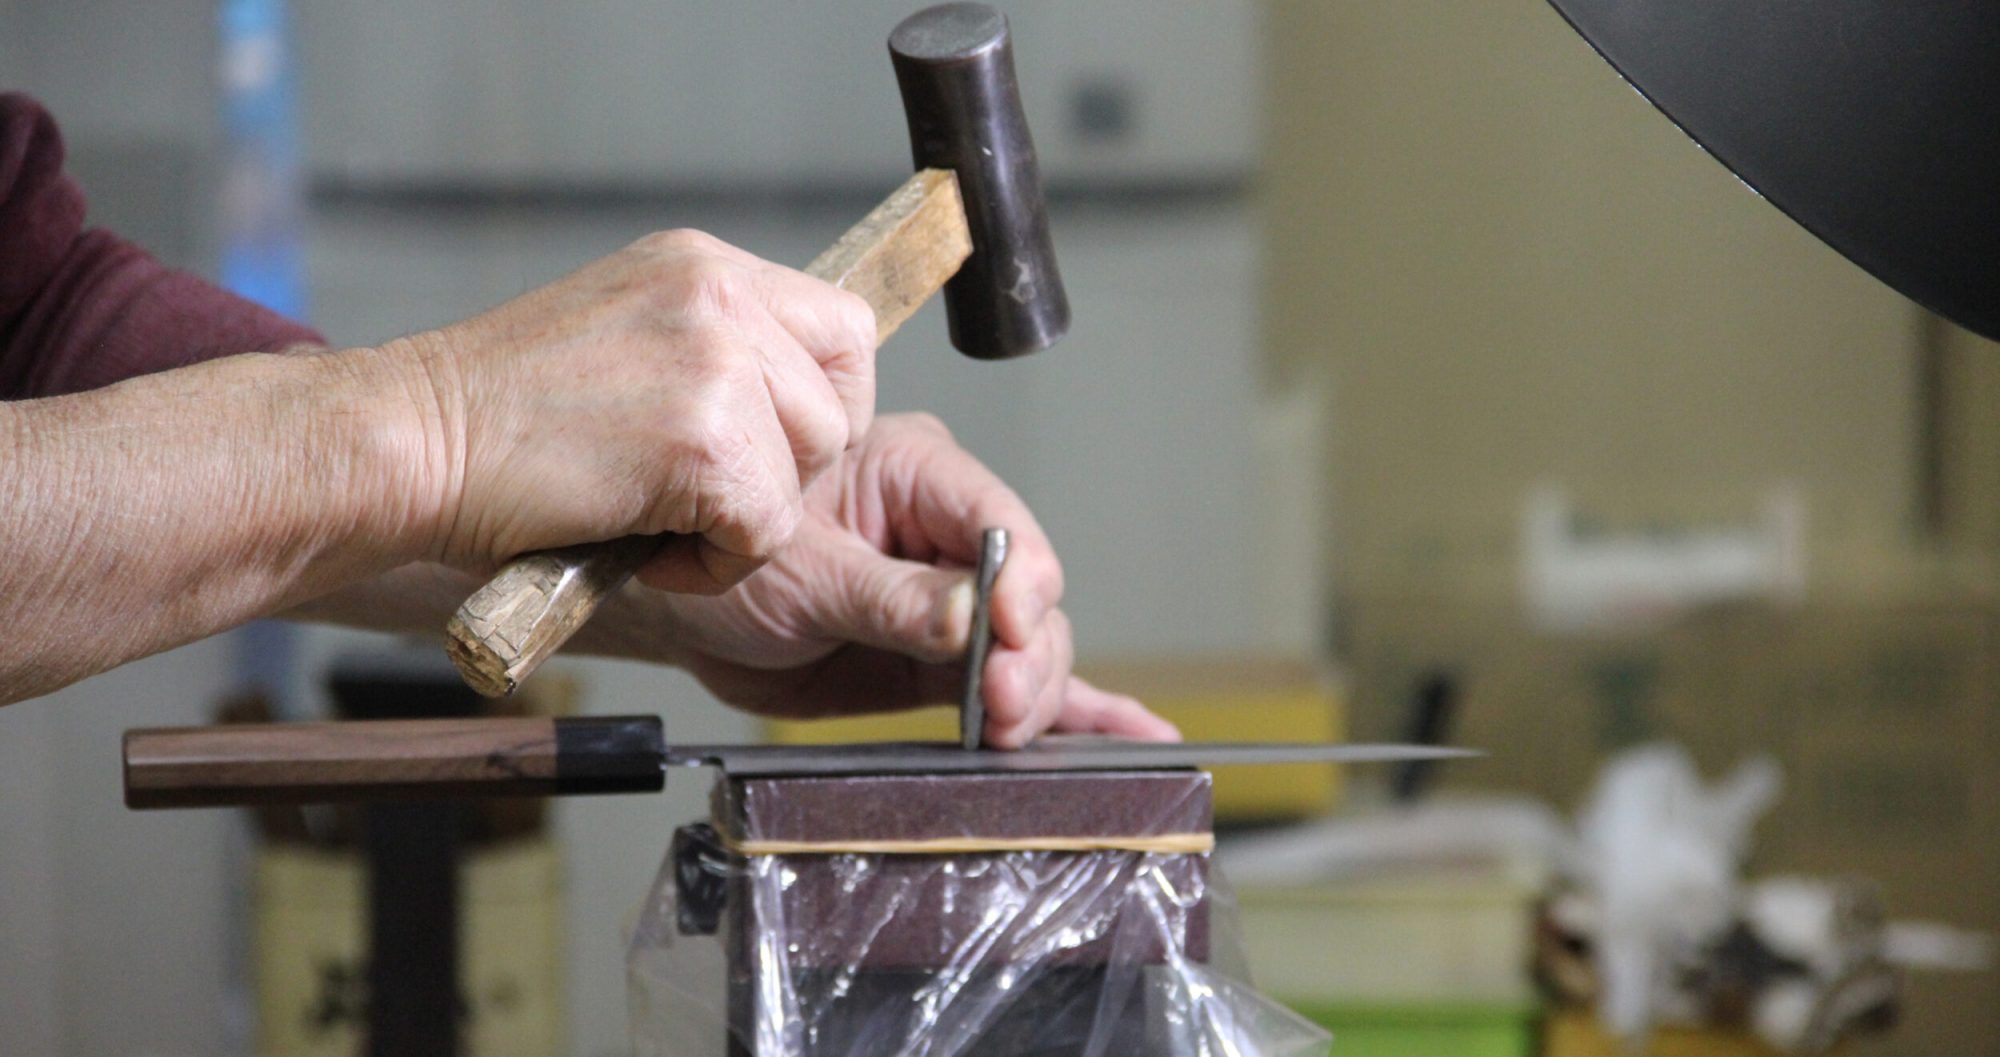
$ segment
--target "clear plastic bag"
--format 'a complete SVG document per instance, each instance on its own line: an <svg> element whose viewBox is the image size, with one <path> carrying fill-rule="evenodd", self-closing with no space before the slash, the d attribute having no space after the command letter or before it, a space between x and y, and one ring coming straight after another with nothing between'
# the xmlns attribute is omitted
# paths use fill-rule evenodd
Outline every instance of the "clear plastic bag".
<svg viewBox="0 0 2000 1057"><path fill-rule="evenodd" d="M1094 1057L1140 1053L1165 1057L1303 1057L1328 1053L1327 1033L1252 989L1238 957L1233 905L1205 854L1165 854L1136 850L994 851L954 854L733 854L696 826L678 837L634 929L628 963L636 1050L645 1057L687 1057L725 1053L773 1057L963 1057L1032 1054Z"/></svg>

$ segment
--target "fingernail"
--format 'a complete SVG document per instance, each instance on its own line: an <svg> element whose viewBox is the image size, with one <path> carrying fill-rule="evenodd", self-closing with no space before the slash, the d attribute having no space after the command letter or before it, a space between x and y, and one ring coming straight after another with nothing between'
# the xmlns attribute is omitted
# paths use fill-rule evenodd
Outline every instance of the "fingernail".
<svg viewBox="0 0 2000 1057"><path fill-rule="evenodd" d="M946 594L943 605L938 609L938 624L933 630L944 649L953 652L963 651L968 644L976 593L972 580L968 578L955 583Z"/></svg>

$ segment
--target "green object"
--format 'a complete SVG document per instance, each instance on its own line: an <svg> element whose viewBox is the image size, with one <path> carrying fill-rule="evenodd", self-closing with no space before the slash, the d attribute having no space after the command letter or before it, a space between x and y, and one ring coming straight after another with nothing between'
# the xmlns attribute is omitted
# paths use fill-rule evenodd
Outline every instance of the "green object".
<svg viewBox="0 0 2000 1057"><path fill-rule="evenodd" d="M1287 1006L1333 1033L1332 1057L1535 1057L1539 1009L1531 1004L1483 1003L1369 1003L1288 1001Z"/></svg>

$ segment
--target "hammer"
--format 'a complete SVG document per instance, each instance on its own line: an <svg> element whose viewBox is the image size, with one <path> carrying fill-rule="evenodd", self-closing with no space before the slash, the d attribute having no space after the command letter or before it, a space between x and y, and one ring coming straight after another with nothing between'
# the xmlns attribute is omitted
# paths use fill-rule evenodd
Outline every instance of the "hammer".
<svg viewBox="0 0 2000 1057"><path fill-rule="evenodd" d="M1035 151L1020 103L1007 22L1000 12L979 3L949 3L925 9L900 23L888 39L918 172L810 264L807 273L865 298L876 316L878 341L884 341L940 287L944 288L951 341L964 355L983 360L1006 359L1047 348L1066 333L1070 313L1051 243ZM488 697L509 694L588 620L597 607L663 546L664 536L635 536L520 555L466 600L447 623L448 653L469 685Z"/></svg>

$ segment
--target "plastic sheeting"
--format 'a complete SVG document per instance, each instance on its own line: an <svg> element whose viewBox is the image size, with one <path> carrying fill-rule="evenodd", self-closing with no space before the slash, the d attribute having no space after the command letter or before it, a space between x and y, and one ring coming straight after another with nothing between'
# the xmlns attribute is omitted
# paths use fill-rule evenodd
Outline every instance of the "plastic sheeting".
<svg viewBox="0 0 2000 1057"><path fill-rule="evenodd" d="M944 855L816 854L743 857L709 844L707 854L687 852L714 834L684 832L651 891L631 938L628 967L636 1050L647 1057L748 1053L761 1057L945 1057L1036 1054L1094 1057L1138 1053L1168 1057L1302 1057L1327 1054L1330 1040L1322 1030L1255 992L1240 964L1232 903L1206 855L1118 851L1013 851Z"/></svg>

